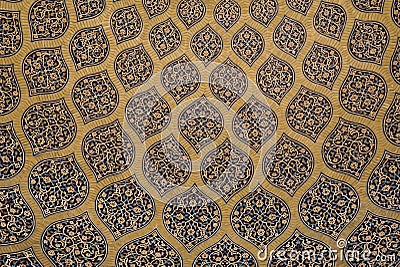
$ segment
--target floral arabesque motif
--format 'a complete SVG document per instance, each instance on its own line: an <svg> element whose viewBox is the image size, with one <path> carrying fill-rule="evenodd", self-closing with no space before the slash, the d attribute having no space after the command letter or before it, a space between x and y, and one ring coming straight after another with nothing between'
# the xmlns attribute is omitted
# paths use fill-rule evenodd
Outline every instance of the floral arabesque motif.
<svg viewBox="0 0 400 267"><path fill-rule="evenodd" d="M21 193L20 184L7 187L0 187L0 246L5 245L12 245L20 243L28 239L34 231L36 225L34 213L29 205Z"/></svg>
<svg viewBox="0 0 400 267"><path fill-rule="evenodd" d="M75 266L79 267L90 266L96 267L101 265L107 257L108 251L108 245L105 237L92 221L87 212L85 212L76 216L56 221L47 226L44 231L41 238L41 246L44 253L55 266Z"/></svg>
<svg viewBox="0 0 400 267"><path fill-rule="evenodd" d="M98 216L111 232L116 240L123 236L141 229L147 226L154 217L155 211L155 204L153 199L149 193L141 186L137 180L136 176L133 176L121 181L115 182L103 188L98 194L96 198L96 212Z"/></svg>
<svg viewBox="0 0 400 267"><path fill-rule="evenodd" d="M149 37L149 41L151 45L156 52L160 59L161 59L172 53L178 49L182 41L182 37L180 32L178 28L170 18L165 21L161 22L156 25L150 30Z"/></svg>
<svg viewBox="0 0 400 267"><path fill-rule="evenodd" d="M230 107L239 99L244 95L248 87L248 80L246 75L244 71L237 65L233 61L228 58L221 64L213 70L209 77L209 86L214 96L219 100L223 102L226 106Z"/></svg>
<svg viewBox="0 0 400 267"><path fill-rule="evenodd" d="M193 52L202 63L206 66L216 59L221 53L223 49L223 42L221 37L210 25L206 25L206 26L197 32L192 38L190 42L190 47Z"/></svg>
<svg viewBox="0 0 400 267"><path fill-rule="evenodd" d="M62 90L66 85L69 79L69 70L62 53L61 46L51 48L42 48L36 49L28 53L24 59L22 64L23 74L26 81L30 96L56 93Z"/></svg>
<svg viewBox="0 0 400 267"><path fill-rule="evenodd" d="M143 157L143 173L146 179L154 186L161 196L174 189L179 186L183 185L190 177L192 169L192 164L190 156L183 146L178 142L172 134L165 138L152 144L146 151Z"/></svg>
<svg viewBox="0 0 400 267"><path fill-rule="evenodd" d="M114 36L116 40L117 44L130 40L137 38L143 29L143 21L135 5L121 8L113 12L110 19L110 25Z"/></svg>
<svg viewBox="0 0 400 267"><path fill-rule="evenodd" d="M58 213L71 210L76 208L84 203L89 193L89 182L85 174L76 159L74 154L70 154L66 156L45 159L36 164L31 170L28 178L29 190L31 194L39 206L45 218L46 217Z"/></svg>
<svg viewBox="0 0 400 267"><path fill-rule="evenodd" d="M357 60L376 64L381 65L387 47L389 43L390 39L389 33L386 27L381 23L377 21L372 21L370 20L364 21L356 19L348 40L348 49L351 56Z"/></svg>
<svg viewBox="0 0 400 267"><path fill-rule="evenodd" d="M14 177L20 173L23 168L25 164L25 152L22 145L20 141L16 135L12 121L8 122L0 123L0 180L8 179Z"/></svg>
<svg viewBox="0 0 400 267"><path fill-rule="evenodd" d="M183 258L179 253L168 241L163 238L157 229L155 229L144 236L136 238L129 242L119 249L115 262L117 267L130 267L153 266L157 266L161 265L167 267L183 267Z"/></svg>
<svg viewBox="0 0 400 267"><path fill-rule="evenodd" d="M196 92L200 86L201 77L200 72L196 66L190 60L184 53L183 55L172 61L165 66L162 71L161 76L161 82L163 86L173 98L177 104L178 104L186 98Z"/></svg>
<svg viewBox="0 0 400 267"><path fill-rule="evenodd" d="M0 58L12 56L18 53L22 45L23 41L23 35L20 16L20 11L16 11L6 10L0 9L0 19L1 23L0 36Z"/></svg>
<svg viewBox="0 0 400 267"><path fill-rule="evenodd" d="M338 4L333 3L329 2L321 1L320 5L314 16L313 20L313 24L316 31L321 34L327 37L332 38L340 42L346 24L347 18L347 14L344 8Z"/></svg>
<svg viewBox="0 0 400 267"><path fill-rule="evenodd" d="M323 174L321 174L317 181L302 197L299 203L299 211L302 222L311 229L315 231L320 232L329 236L336 240L344 229L354 219L358 212L360 207L360 199L355 189L348 183L335 179L329 177Z"/></svg>
<svg viewBox="0 0 400 267"><path fill-rule="evenodd" d="M339 120L335 127L325 140L322 149L322 154L325 164L331 169L340 173L346 174L354 178L359 179L367 165L370 163L376 152L377 146L377 139L373 131L365 125L339 118Z"/></svg>
<svg viewBox="0 0 400 267"><path fill-rule="evenodd" d="M222 0L218 2L218 3L215 7L213 12L215 21L222 27L227 31L238 21L241 15L241 8L239 4L234 0Z"/></svg>
<svg viewBox="0 0 400 267"><path fill-rule="evenodd" d="M286 203L279 197L269 192L260 185L258 185L254 190L238 201L232 210L230 217L233 229L238 235L258 248L262 250L283 233L288 227L291 217L290 209Z"/></svg>
<svg viewBox="0 0 400 267"><path fill-rule="evenodd" d="M29 10L29 19L28 19L31 32L31 37L32 41L45 40L50 40L59 38L64 35L67 30L69 26L69 14L66 5L65 0L36 0L31 6Z"/></svg>
<svg viewBox="0 0 400 267"><path fill-rule="evenodd" d="M141 93L134 95L129 101L126 106L125 112L128 124L132 127L139 137L142 142L151 137L162 132L162 131L166 129L170 122L171 118L171 109L168 103L157 91L155 87L151 87L151 88Z"/></svg>
<svg viewBox="0 0 400 267"><path fill-rule="evenodd" d="M197 185L193 185L192 187L180 194L170 199L163 209L162 218L163 223L168 232L184 246L188 252L191 252L196 246L210 238L220 229L222 216L219 206L209 197L200 190Z"/></svg>
<svg viewBox="0 0 400 267"><path fill-rule="evenodd" d="M120 52L116 57L114 64L114 69L117 76L126 91L128 91L143 84L150 79L153 73L154 67L153 61L145 49L142 43L138 45L127 49Z"/></svg>
<svg viewBox="0 0 400 267"><path fill-rule="evenodd" d="M400 146L400 116L399 118L400 110L400 93L395 93L394 98L390 106L387 111L383 120L383 132L389 142L396 146Z"/></svg>
<svg viewBox="0 0 400 267"><path fill-rule="evenodd" d="M77 81L74 86L71 94L72 100L83 119L84 123L88 123L92 121L107 117L108 116L115 111L119 102L119 96L118 91L112 82L106 70L100 72L87 75L84 76Z"/></svg>
<svg viewBox="0 0 400 267"><path fill-rule="evenodd" d="M223 131L224 125L223 114L203 95L183 110L180 114L178 120L178 124L179 130L182 135L192 146L197 153L204 147L217 139Z"/></svg>
<svg viewBox="0 0 400 267"><path fill-rule="evenodd" d="M232 241L229 237L225 234L218 242L201 252L195 259L192 266L230 266L234 267L239 266L244 266L259 267L256 258L252 255L250 251Z"/></svg>
<svg viewBox="0 0 400 267"><path fill-rule="evenodd" d="M93 172L97 180L101 180L108 177L121 173L131 167L135 157L135 148L133 143L129 136L122 128L118 120L111 122L111 123L96 127L87 133L83 139L81 150L84 159Z"/></svg>
<svg viewBox="0 0 400 267"><path fill-rule="evenodd" d="M277 116L273 110L266 104L262 103L253 96L235 113L232 124L233 131L235 135L238 139L246 144L251 147L254 151L258 152L265 143L276 133L278 122Z"/></svg>
<svg viewBox="0 0 400 267"><path fill-rule="evenodd" d="M306 42L307 34L305 27L300 22L289 17L285 15L282 20L274 30L273 39L274 44L282 51L292 56L292 57L296 58Z"/></svg>
<svg viewBox="0 0 400 267"><path fill-rule="evenodd" d="M19 84L16 77L14 69L14 65L0 65L0 116L6 115L10 113L16 109L20 102L21 98L21 92Z"/></svg>
<svg viewBox="0 0 400 267"><path fill-rule="evenodd" d="M257 71L256 78L256 82L258 87L263 94L268 97L275 101L276 103L280 104L282 100L286 95L292 88L294 84L295 80L295 72L292 66L287 62L271 54L268 58L260 67Z"/></svg>
<svg viewBox="0 0 400 267"><path fill-rule="evenodd" d="M268 181L275 186L283 190L292 196L312 174L314 167L314 156L308 147L302 143L296 140L291 138L284 133L277 142L277 143L268 150L263 160L263 172Z"/></svg>
<svg viewBox="0 0 400 267"><path fill-rule="evenodd" d="M201 163L201 169L200 174L204 183L217 193L227 202L235 195L249 184L254 174L254 164L250 157L243 151L231 143L230 139L226 139L223 143L206 154Z"/></svg>
<svg viewBox="0 0 400 267"><path fill-rule="evenodd" d="M371 174L368 180L367 189L368 196L373 203L382 208L395 211L400 211L400 201L398 197L400 189L400 154L396 154L385 150L383 155L380 161L375 168Z"/></svg>
<svg viewBox="0 0 400 267"><path fill-rule="evenodd" d="M69 45L70 53L74 63L76 70L80 70L84 68L98 65L104 62L107 58L109 53L110 47L109 42L105 33L102 25L99 26L84 28L77 31L73 36L71 40Z"/></svg>
<svg viewBox="0 0 400 267"><path fill-rule="evenodd" d="M98 17L104 10L106 5L106 1L104 0L75 0L73 1L75 10L77 15L77 20L80 21L92 19Z"/></svg>
<svg viewBox="0 0 400 267"><path fill-rule="evenodd" d="M30 144L34 156L45 152L61 150L69 146L75 138L77 131L77 126L75 120L66 104L64 99L62 98L56 100L41 102L32 105L27 108L23 114L21 120L22 128Z"/></svg>
<svg viewBox="0 0 400 267"><path fill-rule="evenodd" d="M286 119L288 124L294 131L307 137L316 142L320 134L324 130L331 120L333 112L333 108L332 104L328 98L319 92L311 90L303 86L302 86L298 92L288 105L286 112Z"/></svg>
<svg viewBox="0 0 400 267"><path fill-rule="evenodd" d="M347 75L342 85L339 90L339 100L342 107L348 112L352 114L362 116L374 120L378 113L386 98L387 92L388 90L386 80L379 74L372 71L359 69L352 67L350 67Z"/></svg>

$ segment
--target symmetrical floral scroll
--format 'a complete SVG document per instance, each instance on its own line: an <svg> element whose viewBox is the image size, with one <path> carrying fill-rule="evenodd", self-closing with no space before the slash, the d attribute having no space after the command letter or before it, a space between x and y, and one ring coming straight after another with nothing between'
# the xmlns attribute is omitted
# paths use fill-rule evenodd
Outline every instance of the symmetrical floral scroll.
<svg viewBox="0 0 400 267"><path fill-rule="evenodd" d="M155 229L144 236L135 239L129 242L119 249L115 262L116 267L143 266L149 265L150 266L166 266L183 267L183 258L179 253L168 241L163 238L157 229Z"/></svg>
<svg viewBox="0 0 400 267"><path fill-rule="evenodd" d="M192 164L190 156L183 146L178 142L172 134L165 138L152 144L145 153L143 157L143 173L145 177L156 189L160 194L162 196L173 189L184 184L188 180L192 170Z"/></svg>
<svg viewBox="0 0 400 267"><path fill-rule="evenodd" d="M61 45L60 47L48 48L44 48L36 49L27 54L23 61L23 72L28 88L30 96L38 95L56 93L63 89L67 84L69 77L69 70L62 53Z"/></svg>
<svg viewBox="0 0 400 267"><path fill-rule="evenodd" d="M330 46L325 45L320 43L314 42L313 46L304 59L302 68L304 76L309 80L314 83L325 87L331 90L342 68L342 57L338 50Z"/></svg>
<svg viewBox="0 0 400 267"><path fill-rule="evenodd" d="M106 5L106 1L104 0L74 0L73 2L74 6L77 16L77 20L80 21L92 19L98 17L104 10Z"/></svg>
<svg viewBox="0 0 400 267"><path fill-rule="evenodd" d="M178 3L177 10L177 15L182 22L183 22L187 29L189 29L193 26L198 23L204 18L206 11L206 6L202 0L182 0Z"/></svg>
<svg viewBox="0 0 400 267"><path fill-rule="evenodd" d="M106 117L113 113L117 107L119 100L119 96L118 91L112 82L107 71L107 70L87 75L79 79L75 84L72 90L72 99L76 107L81 115L84 122L88 123L92 121Z"/></svg>
<svg viewBox="0 0 400 267"><path fill-rule="evenodd" d="M284 16L282 20L275 29L273 37L274 44L281 50L286 53L296 58L306 42L307 34L305 27L298 21L286 16Z"/></svg>
<svg viewBox="0 0 400 267"><path fill-rule="evenodd" d="M255 29L246 24L232 37L231 44L232 49L236 54L240 58L246 63L251 67L255 61L259 58L264 50L265 43L264 39L260 33Z"/></svg>
<svg viewBox="0 0 400 267"><path fill-rule="evenodd" d="M374 63L380 65L381 65L387 47L389 43L390 39L389 33L386 27L381 23L377 21L364 21L356 19L348 40L348 49L351 56L357 60L364 62Z"/></svg>
<svg viewBox="0 0 400 267"><path fill-rule="evenodd" d="M218 231L221 226L221 218L222 220L221 210L217 204L197 187L197 185L193 185L192 187L169 200L165 206L162 213L163 223L168 232L182 244L188 252L191 252L196 246L210 238Z"/></svg>
<svg viewBox="0 0 400 267"><path fill-rule="evenodd" d="M87 212L85 212L76 216L56 221L46 227L41 237L41 246L43 251L50 261L56 266L101 266L108 254L108 245L105 237L92 221Z"/></svg>
<svg viewBox="0 0 400 267"><path fill-rule="evenodd" d="M81 70L81 69L98 65L102 63L107 59L110 49L109 43L102 24L98 26L90 27L79 30L74 34L70 42L69 48L76 70Z"/></svg>
<svg viewBox="0 0 400 267"><path fill-rule="evenodd" d="M99 192L96 198L96 211L98 216L108 228L116 239L135 231L142 229L150 223L154 216L155 212L155 204L153 199L149 193L140 185L135 176L133 176L126 179L108 185Z"/></svg>
<svg viewBox="0 0 400 267"><path fill-rule="evenodd" d="M167 19L166 21L161 22L156 25L150 30L149 37L149 41L153 48L156 52L160 59L161 59L172 53L180 47L182 40L182 35L177 27L171 19Z"/></svg>
<svg viewBox="0 0 400 267"><path fill-rule="evenodd" d="M206 26L195 34L192 38L190 44L191 49L200 61L206 66L216 59L221 53L223 49L223 42L221 37L210 25L206 25Z"/></svg>
<svg viewBox="0 0 400 267"><path fill-rule="evenodd" d="M84 159L93 172L97 180L99 180L121 173L129 168L134 161L135 153L134 143L125 131L123 130L121 125L118 120L112 122L95 128L88 132L83 139L81 150Z"/></svg>
<svg viewBox="0 0 400 267"><path fill-rule="evenodd" d="M329 236L336 240L347 225L354 219L358 212L360 207L360 199L355 189L349 184L345 182L331 178L323 174L321 174L317 181L302 197L299 203L299 209L300 217L303 223L314 231L320 232Z"/></svg>
<svg viewBox="0 0 400 267"><path fill-rule="evenodd" d="M289 8L293 10L302 14L303 15L307 15L307 13L313 3L313 0L286 0L286 2Z"/></svg>
<svg viewBox="0 0 400 267"><path fill-rule="evenodd" d="M261 66L258 70L256 76L256 82L258 87L264 95L270 98L279 104L286 95L292 88L294 84L295 80L295 73L293 67L287 62L271 54L265 62Z"/></svg>
<svg viewBox="0 0 400 267"><path fill-rule="evenodd" d="M77 131L77 126L75 120L66 104L65 100L62 98L60 99L37 103L28 107L23 114L21 120L22 128L31 146L33 155L41 154L45 152L61 150L69 146L75 138Z"/></svg>
<svg viewBox="0 0 400 267"><path fill-rule="evenodd" d="M227 202L236 194L249 184L254 174L254 164L250 157L243 151L231 143L230 139L226 139L223 143L205 155L201 164L201 177L204 183L217 193Z"/></svg>
<svg viewBox="0 0 400 267"><path fill-rule="evenodd" d="M16 109L20 102L21 98L21 92L20 87L15 74L15 68L13 64L9 65L0 65L0 116L6 115L10 113Z"/></svg>
<svg viewBox="0 0 400 267"><path fill-rule="evenodd" d="M209 80L209 86L214 96L221 101L226 105L230 107L240 98L244 95L248 87L248 79L245 72L229 58L224 61L224 62L214 69L210 75Z"/></svg>
<svg viewBox="0 0 400 267"><path fill-rule="evenodd" d="M347 14L345 10L341 5L331 2L321 1L321 2L314 16L313 23L315 30L319 33L327 37L332 38L340 42L347 20Z"/></svg>
<svg viewBox="0 0 400 267"><path fill-rule="evenodd" d="M173 98L177 104L197 91L200 86L201 79L200 72L194 63L193 64L187 55L183 53L183 55L172 61L165 66L162 71L161 76L161 82L163 86Z"/></svg>
<svg viewBox="0 0 400 267"><path fill-rule="evenodd" d="M235 24L236 24L239 19L241 16L241 8L239 4L234 0L222 0L217 3L217 4L214 9L214 18L217 23L227 31Z"/></svg>
<svg viewBox="0 0 400 267"><path fill-rule="evenodd" d="M322 149L323 160L328 167L333 170L350 176L354 178L359 179L367 165L370 163L376 152L377 143L377 139L373 131L365 125L339 118L339 120L335 127L325 140Z"/></svg>
<svg viewBox="0 0 400 267"><path fill-rule="evenodd" d="M274 146L271 147L267 152L263 160L263 172L268 181L275 186L285 191L292 196L312 174L314 167L314 156L308 147L296 140L291 138L285 134L283 134Z"/></svg>
<svg viewBox="0 0 400 267"><path fill-rule="evenodd" d="M25 162L25 152L22 145L20 141L16 135L12 121L8 122L0 123L0 171L0 180L7 179L14 177L20 173L24 166Z"/></svg>
<svg viewBox="0 0 400 267"><path fill-rule="evenodd" d="M44 159L35 165L30 172L28 180L29 190L31 194L39 206L42 212L44 217L57 213L71 210L76 208L84 203L89 193L89 182L79 163L78 163L74 154L70 154L66 156Z"/></svg>
<svg viewBox="0 0 400 267"><path fill-rule="evenodd" d="M1 31L0 40L0 58L12 56L18 53L21 48L23 41L23 35L22 28L21 24L20 11L0 10Z"/></svg>
<svg viewBox="0 0 400 267"><path fill-rule="evenodd" d="M276 133L278 122L277 116L273 110L267 105L258 100L253 96L235 113L232 124L234 134L238 139L246 144L251 147L254 151L258 152L265 143Z"/></svg>
<svg viewBox="0 0 400 267"><path fill-rule="evenodd" d="M276 16L278 12L278 8L279 4L278 4L277 0L252 0L250 4L249 11L251 17L256 21L260 23L266 27L268 27L271 22Z"/></svg>
<svg viewBox="0 0 400 267"><path fill-rule="evenodd" d="M113 12L110 19L110 25L115 38L118 44L123 42L137 38L143 29L143 21L135 5L121 8ZM151 2L146 0L145 0L147 2Z"/></svg>
<svg viewBox="0 0 400 267"><path fill-rule="evenodd" d="M328 267L335 267L335 258L329 255L330 247L323 242L310 237L305 235L296 229L290 237L275 249L269 259L267 267L280 266L302 266L315 267L319 266ZM292 256L297 255L299 256Z"/></svg>
<svg viewBox="0 0 400 267"><path fill-rule="evenodd" d="M118 78L124 87L126 91L128 91L145 83L152 76L154 67L153 61L147 52L142 44L133 47L122 51L116 56L114 64L114 69Z"/></svg>
<svg viewBox="0 0 400 267"><path fill-rule="evenodd" d="M399 116L400 112L400 93L395 93L394 98L390 106L387 111L383 120L383 132L389 142L396 146L400 146L400 120Z"/></svg>
<svg viewBox="0 0 400 267"><path fill-rule="evenodd" d="M302 86L294 98L290 101L286 111L286 119L289 125L294 131L307 137L315 142L321 133L329 123L332 117L333 109L332 104L328 98L319 92L311 90L303 86Z"/></svg>
<svg viewBox="0 0 400 267"><path fill-rule="evenodd" d="M370 13L382 13L383 11L385 0L352 0L352 4L353 4L355 8L363 12Z"/></svg>
<svg viewBox="0 0 400 267"><path fill-rule="evenodd" d="M19 184L6 187L0 187L0 246L5 245L12 245L20 243L26 240L32 235L36 225L34 213L22 194L21 189Z"/></svg>
<svg viewBox="0 0 400 267"><path fill-rule="evenodd" d="M238 235L258 248L262 250L285 231L289 224L291 218L291 214L288 205L279 197L269 192L260 185L258 185L254 190L236 203L231 213L231 223L234 230Z"/></svg>
<svg viewBox="0 0 400 267"><path fill-rule="evenodd" d="M398 256L398 249L400 245L400 221L386 217L380 216L367 210L367 212L363 220L347 238L347 243L344 252L350 256L345 258L350 267L363 265L366 266L395 266L400 263L400 259ZM394 256L392 260L386 261L381 260ZM367 257L357 256L355 255L368 255Z"/></svg>
<svg viewBox="0 0 400 267"><path fill-rule="evenodd" d="M213 104L203 95L183 110L180 114L178 120L178 124L179 130L182 135L192 146L197 153L204 147L217 139L223 131L224 124L223 115L214 104Z"/></svg>
<svg viewBox="0 0 400 267"><path fill-rule="evenodd" d="M398 197L400 189L400 185L398 177L400 177L400 155L387 151L385 151L380 161L375 168L370 176L368 180L367 191L369 197L373 203L382 208L395 211L400 211L400 202Z"/></svg>
<svg viewBox="0 0 400 267"><path fill-rule="evenodd" d="M238 244L234 242L225 234L219 241L199 254L194 261L193 266L246 266L259 267L256 258L246 249Z"/></svg>
<svg viewBox="0 0 400 267"><path fill-rule="evenodd" d="M379 74L373 71L363 70L352 67L350 67L347 75L339 91L339 99L342 106L346 111L352 114L362 116L374 120L378 113L386 98L387 92L387 84L384 78Z"/></svg>
<svg viewBox="0 0 400 267"><path fill-rule="evenodd" d="M69 14L66 5L65 0L36 0L31 6L29 12L29 24L31 32L31 37L32 41L45 40L57 39L64 35L67 30L69 26Z"/></svg>
<svg viewBox="0 0 400 267"><path fill-rule="evenodd" d="M163 14L169 8L170 4L170 0L151 0L153 1L146 0L142 0L143 5L150 19L156 16Z"/></svg>
<svg viewBox="0 0 400 267"><path fill-rule="evenodd" d="M162 132L169 125L171 118L171 109L168 103L157 91L155 87L149 89L132 97L126 105L125 114L128 123L137 134L142 142L151 137Z"/></svg>
<svg viewBox="0 0 400 267"><path fill-rule="evenodd" d="M16 266L37 267L43 267L32 248L33 247L29 247L29 248L22 250L14 252L0 254L0 264L3 266Z"/></svg>

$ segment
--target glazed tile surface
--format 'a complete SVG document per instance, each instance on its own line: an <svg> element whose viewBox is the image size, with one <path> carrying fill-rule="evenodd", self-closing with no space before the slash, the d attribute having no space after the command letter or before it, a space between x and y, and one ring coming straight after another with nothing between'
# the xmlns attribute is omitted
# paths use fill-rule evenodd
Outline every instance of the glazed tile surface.
<svg viewBox="0 0 400 267"><path fill-rule="evenodd" d="M335 266L399 266L400 259L400 0L134 0L0 0L0 266L20 267L65 266L117 266L218 267ZM369 254L369 258L334 258L325 253L332 250L359 255ZM320 258L294 257L290 253L307 254L313 251Z"/></svg>

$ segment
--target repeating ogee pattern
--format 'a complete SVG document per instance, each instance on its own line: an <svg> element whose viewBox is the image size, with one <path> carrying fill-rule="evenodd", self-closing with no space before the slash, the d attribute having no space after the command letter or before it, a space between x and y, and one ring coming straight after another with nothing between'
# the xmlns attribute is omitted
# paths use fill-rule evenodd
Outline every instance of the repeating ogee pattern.
<svg viewBox="0 0 400 267"><path fill-rule="evenodd" d="M396 0L215 0L141 0L0 0L0 266L172 266L361 266L394 266L400 262L399 232L400 210L400 2ZM393 262L322 258L313 260L288 258L278 252L337 249L339 244L346 251L364 252L367 245L373 256L396 255ZM270 252L272 256L265 261L258 257Z"/></svg>

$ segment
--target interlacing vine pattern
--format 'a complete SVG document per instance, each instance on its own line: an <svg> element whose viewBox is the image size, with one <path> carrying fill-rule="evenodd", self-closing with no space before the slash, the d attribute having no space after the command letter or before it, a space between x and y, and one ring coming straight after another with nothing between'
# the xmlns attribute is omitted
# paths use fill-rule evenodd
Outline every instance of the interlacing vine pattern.
<svg viewBox="0 0 400 267"><path fill-rule="evenodd" d="M400 267L400 0L68 0L0 0L0 267L94 267L99 266L132 267L321 267Z"/></svg>

